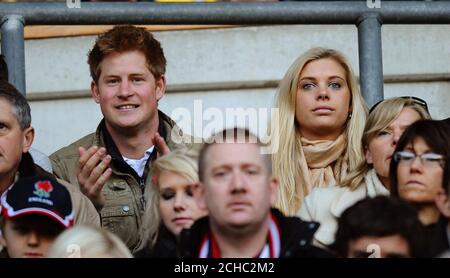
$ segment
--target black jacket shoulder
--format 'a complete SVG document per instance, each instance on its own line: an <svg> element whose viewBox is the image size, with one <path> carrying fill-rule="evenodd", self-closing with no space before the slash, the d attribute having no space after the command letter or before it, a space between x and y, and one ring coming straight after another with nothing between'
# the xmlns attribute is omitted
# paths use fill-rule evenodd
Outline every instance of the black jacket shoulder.
<svg viewBox="0 0 450 278"><path fill-rule="evenodd" d="M319 223L315 222L306 222L296 217L286 217L277 209L270 210L278 222L281 232L281 251L280 258L307 258L332 257L331 254L324 250L317 247L313 246L312 242L315 234L319 227ZM181 258L193 258L198 257L199 248L202 240L205 235L209 230L209 221L207 216L196 221L193 226L189 229L182 231L179 245Z"/></svg>
<svg viewBox="0 0 450 278"><path fill-rule="evenodd" d="M175 236L166 228L164 224L161 224L158 234L158 236L154 246L153 247L149 246L143 248L139 250L133 254L135 258L175 258L179 257L178 250L178 242Z"/></svg>
<svg viewBox="0 0 450 278"><path fill-rule="evenodd" d="M424 257L434 257L438 256L447 250L450 249L450 245L448 239L447 232L448 220L441 216L437 223L425 226L424 230L425 234L424 238L425 242L421 242L424 247Z"/></svg>

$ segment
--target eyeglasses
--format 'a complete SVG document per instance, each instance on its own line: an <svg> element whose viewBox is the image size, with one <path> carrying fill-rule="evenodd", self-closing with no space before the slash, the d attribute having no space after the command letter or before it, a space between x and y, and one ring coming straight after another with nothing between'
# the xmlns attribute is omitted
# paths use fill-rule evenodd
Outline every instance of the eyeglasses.
<svg viewBox="0 0 450 278"><path fill-rule="evenodd" d="M426 101L420 98L412 96L403 96L399 98L413 101L413 103L417 104L424 108L428 114L430 114L428 109L428 105L427 105ZM369 111L369 114L372 113L372 112L378 105L384 101L385 100L381 100L371 107Z"/></svg>
<svg viewBox="0 0 450 278"><path fill-rule="evenodd" d="M442 155L434 153L424 153L420 155L418 155L412 152L408 151L399 151L394 154L394 160L400 164L400 163L408 165L412 164L416 157L419 157L421 162L424 167L430 168L438 166L444 167L444 163L447 159Z"/></svg>

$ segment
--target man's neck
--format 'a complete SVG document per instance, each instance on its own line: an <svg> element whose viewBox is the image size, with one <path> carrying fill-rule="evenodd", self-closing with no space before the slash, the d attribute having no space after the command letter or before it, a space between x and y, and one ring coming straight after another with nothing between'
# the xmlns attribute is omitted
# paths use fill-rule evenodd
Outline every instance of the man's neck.
<svg viewBox="0 0 450 278"><path fill-rule="evenodd" d="M269 230L270 217L266 217L268 218L258 227L244 231L235 232L237 231L221 229L221 228L212 226L211 228L220 250L221 258L251 258L260 253L266 243Z"/></svg>
<svg viewBox="0 0 450 278"><path fill-rule="evenodd" d="M140 128L135 131L126 130L128 131L118 130L113 128L106 122L106 127L112 138L117 148L121 155L131 159L140 159L144 156L145 152L153 145L152 139L158 130L159 124L159 120L157 116L152 120L152 124L145 128Z"/></svg>
<svg viewBox="0 0 450 278"><path fill-rule="evenodd" d="M15 178L17 171L17 170L11 172L12 174L5 175L1 177L0 178L0 197L14 182Z"/></svg>

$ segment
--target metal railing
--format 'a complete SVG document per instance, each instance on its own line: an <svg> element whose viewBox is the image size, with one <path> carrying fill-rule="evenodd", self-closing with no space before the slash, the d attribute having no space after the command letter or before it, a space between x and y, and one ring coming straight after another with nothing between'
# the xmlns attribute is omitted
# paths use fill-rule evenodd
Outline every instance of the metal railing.
<svg viewBox="0 0 450 278"><path fill-rule="evenodd" d="M372 0L366 1L348 1L280 2L260 3L256 2L236 3L225 2L215 3L82 3L80 8L71 8L65 3L0 3L1 31L1 46L2 52L10 69L9 81L25 94L24 25L76 25L125 24L269 24L355 24L358 29L358 44L361 91L369 106L382 99L384 95L383 90L382 46L381 29L382 24L450 24L450 2L379 1L380 7L374 6Z"/></svg>

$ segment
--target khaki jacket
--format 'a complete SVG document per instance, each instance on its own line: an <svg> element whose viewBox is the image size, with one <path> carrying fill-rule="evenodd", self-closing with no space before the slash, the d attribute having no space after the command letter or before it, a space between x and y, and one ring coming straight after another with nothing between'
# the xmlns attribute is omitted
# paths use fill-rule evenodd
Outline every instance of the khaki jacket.
<svg viewBox="0 0 450 278"><path fill-rule="evenodd" d="M54 173L58 177L72 184L79 186L76 174L77 165L79 158L78 147L82 146L86 149L92 146L106 147L107 151L113 158L110 166L112 174L101 191L105 197L105 206L100 210L101 226L118 235L132 251L139 242L139 230L141 223L141 219L145 209L146 201L148 194L144 194L144 189L147 188L152 191L153 186L151 181L150 164L156 157L156 148L150 157L142 178L138 177L137 175L123 160L115 145L107 131L103 120L99 125L95 133L90 134L84 137L68 146L61 149L54 153L50 157ZM186 145L192 138L184 134L168 116L159 111L159 133L165 140L170 149Z"/></svg>
<svg viewBox="0 0 450 278"><path fill-rule="evenodd" d="M97 227L100 227L101 223L100 222L100 217L96 209L93 204L79 189L65 181L61 179L57 178L57 181L62 185L66 187L69 192L71 196L72 204L75 211L75 215L74 224L77 225L85 225Z"/></svg>

